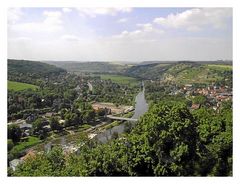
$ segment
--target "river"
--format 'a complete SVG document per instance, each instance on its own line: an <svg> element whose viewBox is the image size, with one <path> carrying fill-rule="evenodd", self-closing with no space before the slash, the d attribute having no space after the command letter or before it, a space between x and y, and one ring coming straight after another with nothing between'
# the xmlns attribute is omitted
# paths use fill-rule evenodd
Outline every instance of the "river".
<svg viewBox="0 0 240 184"><path fill-rule="evenodd" d="M144 113L148 111L148 105L145 99L145 89L143 86L143 90L140 92L138 94L135 99L136 104L135 105L134 115L131 117L134 119L139 119ZM95 138L99 141L103 143L105 143L112 138L113 133L115 132L119 134L123 133L126 122L125 122L121 124L121 125L113 127L113 128L106 130L103 132L97 135L96 136ZM131 122L132 126L133 125L137 122Z"/></svg>

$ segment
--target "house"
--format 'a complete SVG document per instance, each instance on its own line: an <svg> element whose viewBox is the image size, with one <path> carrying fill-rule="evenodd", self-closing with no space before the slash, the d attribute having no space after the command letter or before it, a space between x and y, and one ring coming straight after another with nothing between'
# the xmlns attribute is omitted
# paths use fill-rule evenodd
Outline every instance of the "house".
<svg viewBox="0 0 240 184"><path fill-rule="evenodd" d="M43 129L47 131L51 131L51 126L50 125L46 125L42 127L44 128Z"/></svg>
<svg viewBox="0 0 240 184"><path fill-rule="evenodd" d="M45 115L45 117L49 118L53 116L54 113L52 112L47 112Z"/></svg>
<svg viewBox="0 0 240 184"><path fill-rule="evenodd" d="M24 123L22 124L20 124L19 128L20 126L20 129L24 130L31 129L32 128L32 124Z"/></svg>
<svg viewBox="0 0 240 184"><path fill-rule="evenodd" d="M23 124L22 124L19 126L20 128L23 132L23 136L29 136L30 134L30 129L32 128L32 124L25 123Z"/></svg>
<svg viewBox="0 0 240 184"><path fill-rule="evenodd" d="M36 116L32 114L30 115L26 118L26 121L31 122L33 122L36 118L34 117Z"/></svg>
<svg viewBox="0 0 240 184"><path fill-rule="evenodd" d="M65 122L65 120L61 119L59 120L59 124L63 125Z"/></svg>
<svg viewBox="0 0 240 184"><path fill-rule="evenodd" d="M77 85L77 87L73 90L79 91L81 89L79 85Z"/></svg>
<svg viewBox="0 0 240 184"><path fill-rule="evenodd" d="M200 108L200 104L192 104L191 109L194 110L195 110Z"/></svg>
<svg viewBox="0 0 240 184"><path fill-rule="evenodd" d="M22 124L26 123L26 120L25 120L20 119L16 120L14 124Z"/></svg>
<svg viewBox="0 0 240 184"><path fill-rule="evenodd" d="M131 106L123 111L125 112L123 113L126 113L134 110L134 108L135 107Z"/></svg>
<svg viewBox="0 0 240 184"><path fill-rule="evenodd" d="M12 170L15 171L17 166L22 163L22 160L18 159L15 159L9 162L10 166L10 168L14 169Z"/></svg>
<svg viewBox="0 0 240 184"><path fill-rule="evenodd" d="M32 150L29 150L27 154L19 159L22 161L26 161L28 158L32 158L36 156L36 152Z"/></svg>
<svg viewBox="0 0 240 184"><path fill-rule="evenodd" d="M90 134L88 134L88 138L91 139L92 139L98 134L92 133Z"/></svg>
<svg viewBox="0 0 240 184"><path fill-rule="evenodd" d="M193 88L192 84L185 84L183 89L186 90L192 90L192 86Z"/></svg>

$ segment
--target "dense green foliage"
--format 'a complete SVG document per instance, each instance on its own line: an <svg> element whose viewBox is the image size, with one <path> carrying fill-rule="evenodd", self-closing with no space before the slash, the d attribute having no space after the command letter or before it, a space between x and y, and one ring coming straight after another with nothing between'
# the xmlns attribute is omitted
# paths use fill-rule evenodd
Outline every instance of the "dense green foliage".
<svg viewBox="0 0 240 184"><path fill-rule="evenodd" d="M52 81L46 82L42 81L40 87L36 90L28 89L20 91L16 91L10 90L8 92L8 118L13 119L26 118L29 114L33 114L44 113L51 111L57 111L63 108L70 108L70 104L77 98L77 91L73 89L77 86L77 80L79 80L77 76L67 75L63 75L52 77Z"/></svg>
<svg viewBox="0 0 240 184"><path fill-rule="evenodd" d="M178 103L174 101L167 103L163 103L152 105L148 113L143 116L132 131L123 138L110 141L106 144L98 144L88 140L80 149L80 154L70 154L64 155L60 148L54 148L51 152L38 155L34 158L28 160L17 168L13 175L18 176L115 176L204 176L208 175L223 176L232 175L232 121L231 106L227 105L222 109L220 115L203 108L191 114L184 103Z"/></svg>
<svg viewBox="0 0 240 184"><path fill-rule="evenodd" d="M8 90L20 91L22 90L29 89L33 89L33 90L37 88L38 88L38 86L24 83L18 82L8 81Z"/></svg>
<svg viewBox="0 0 240 184"><path fill-rule="evenodd" d="M20 126L14 125L9 125L8 128L8 139L10 139L14 142L18 142L19 141L21 137L21 133L22 133L20 128L18 127Z"/></svg>
<svg viewBox="0 0 240 184"><path fill-rule="evenodd" d="M131 80L130 79L128 83L118 82L114 82L114 80L109 79L105 80L101 80L99 77L95 77L95 78L92 82L93 87L94 85L93 91L89 97L90 102L91 101L104 102L111 102L117 105L133 105L134 103L136 94L138 93L140 89L140 85L136 84L141 84L133 80L134 81ZM119 78L118 81L120 80Z"/></svg>
<svg viewBox="0 0 240 184"><path fill-rule="evenodd" d="M197 131L199 135L199 153L200 158L199 167L201 175L223 176L221 175L227 176L232 175L232 108L228 106L225 106L220 113L216 115L213 110L207 110L206 108L202 108L193 112L195 119L197 119L198 128Z"/></svg>

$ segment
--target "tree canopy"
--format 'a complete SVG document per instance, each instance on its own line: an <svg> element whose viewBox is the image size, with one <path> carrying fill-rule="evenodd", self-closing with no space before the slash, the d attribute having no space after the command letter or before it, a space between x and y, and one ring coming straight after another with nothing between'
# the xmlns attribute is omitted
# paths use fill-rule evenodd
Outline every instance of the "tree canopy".
<svg viewBox="0 0 240 184"><path fill-rule="evenodd" d="M105 144L100 144L90 140L85 143L80 149L80 154L70 154L64 155L62 151L58 149L54 149L49 153L41 154L21 165L13 174L19 176L36 176L40 175L45 176L49 175L60 176L135 176L200 176L213 175L224 176L232 174L232 115L230 109L223 109L224 116L221 114L214 114L212 111L202 108L194 113L190 112L184 103L173 103L161 103L152 105L149 111L140 120L130 133L125 135L123 139L115 139Z"/></svg>

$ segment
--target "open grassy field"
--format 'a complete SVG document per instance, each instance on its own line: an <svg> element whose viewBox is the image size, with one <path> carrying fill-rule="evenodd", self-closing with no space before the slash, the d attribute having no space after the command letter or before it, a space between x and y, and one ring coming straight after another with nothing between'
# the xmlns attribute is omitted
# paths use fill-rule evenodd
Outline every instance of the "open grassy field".
<svg viewBox="0 0 240 184"><path fill-rule="evenodd" d="M130 77L119 75L113 75L105 74L101 74L100 76L102 80L104 80L111 79L113 82L121 84L128 84L135 85L139 83L139 82L136 78Z"/></svg>
<svg viewBox="0 0 240 184"><path fill-rule="evenodd" d="M206 65L211 69L220 70L220 71L229 70L227 71L232 70L232 65L228 65L218 64L208 64L210 65Z"/></svg>
<svg viewBox="0 0 240 184"><path fill-rule="evenodd" d="M42 142L39 138L31 136L29 136L28 139L25 140L25 141L17 143L17 145L16 145L11 149L10 153L14 154L15 155L16 155L28 148L33 146L37 144Z"/></svg>
<svg viewBox="0 0 240 184"><path fill-rule="evenodd" d="M20 91L26 89L32 89L34 90L38 88L38 86L30 84L18 82L10 81L8 81L8 88L9 90Z"/></svg>

